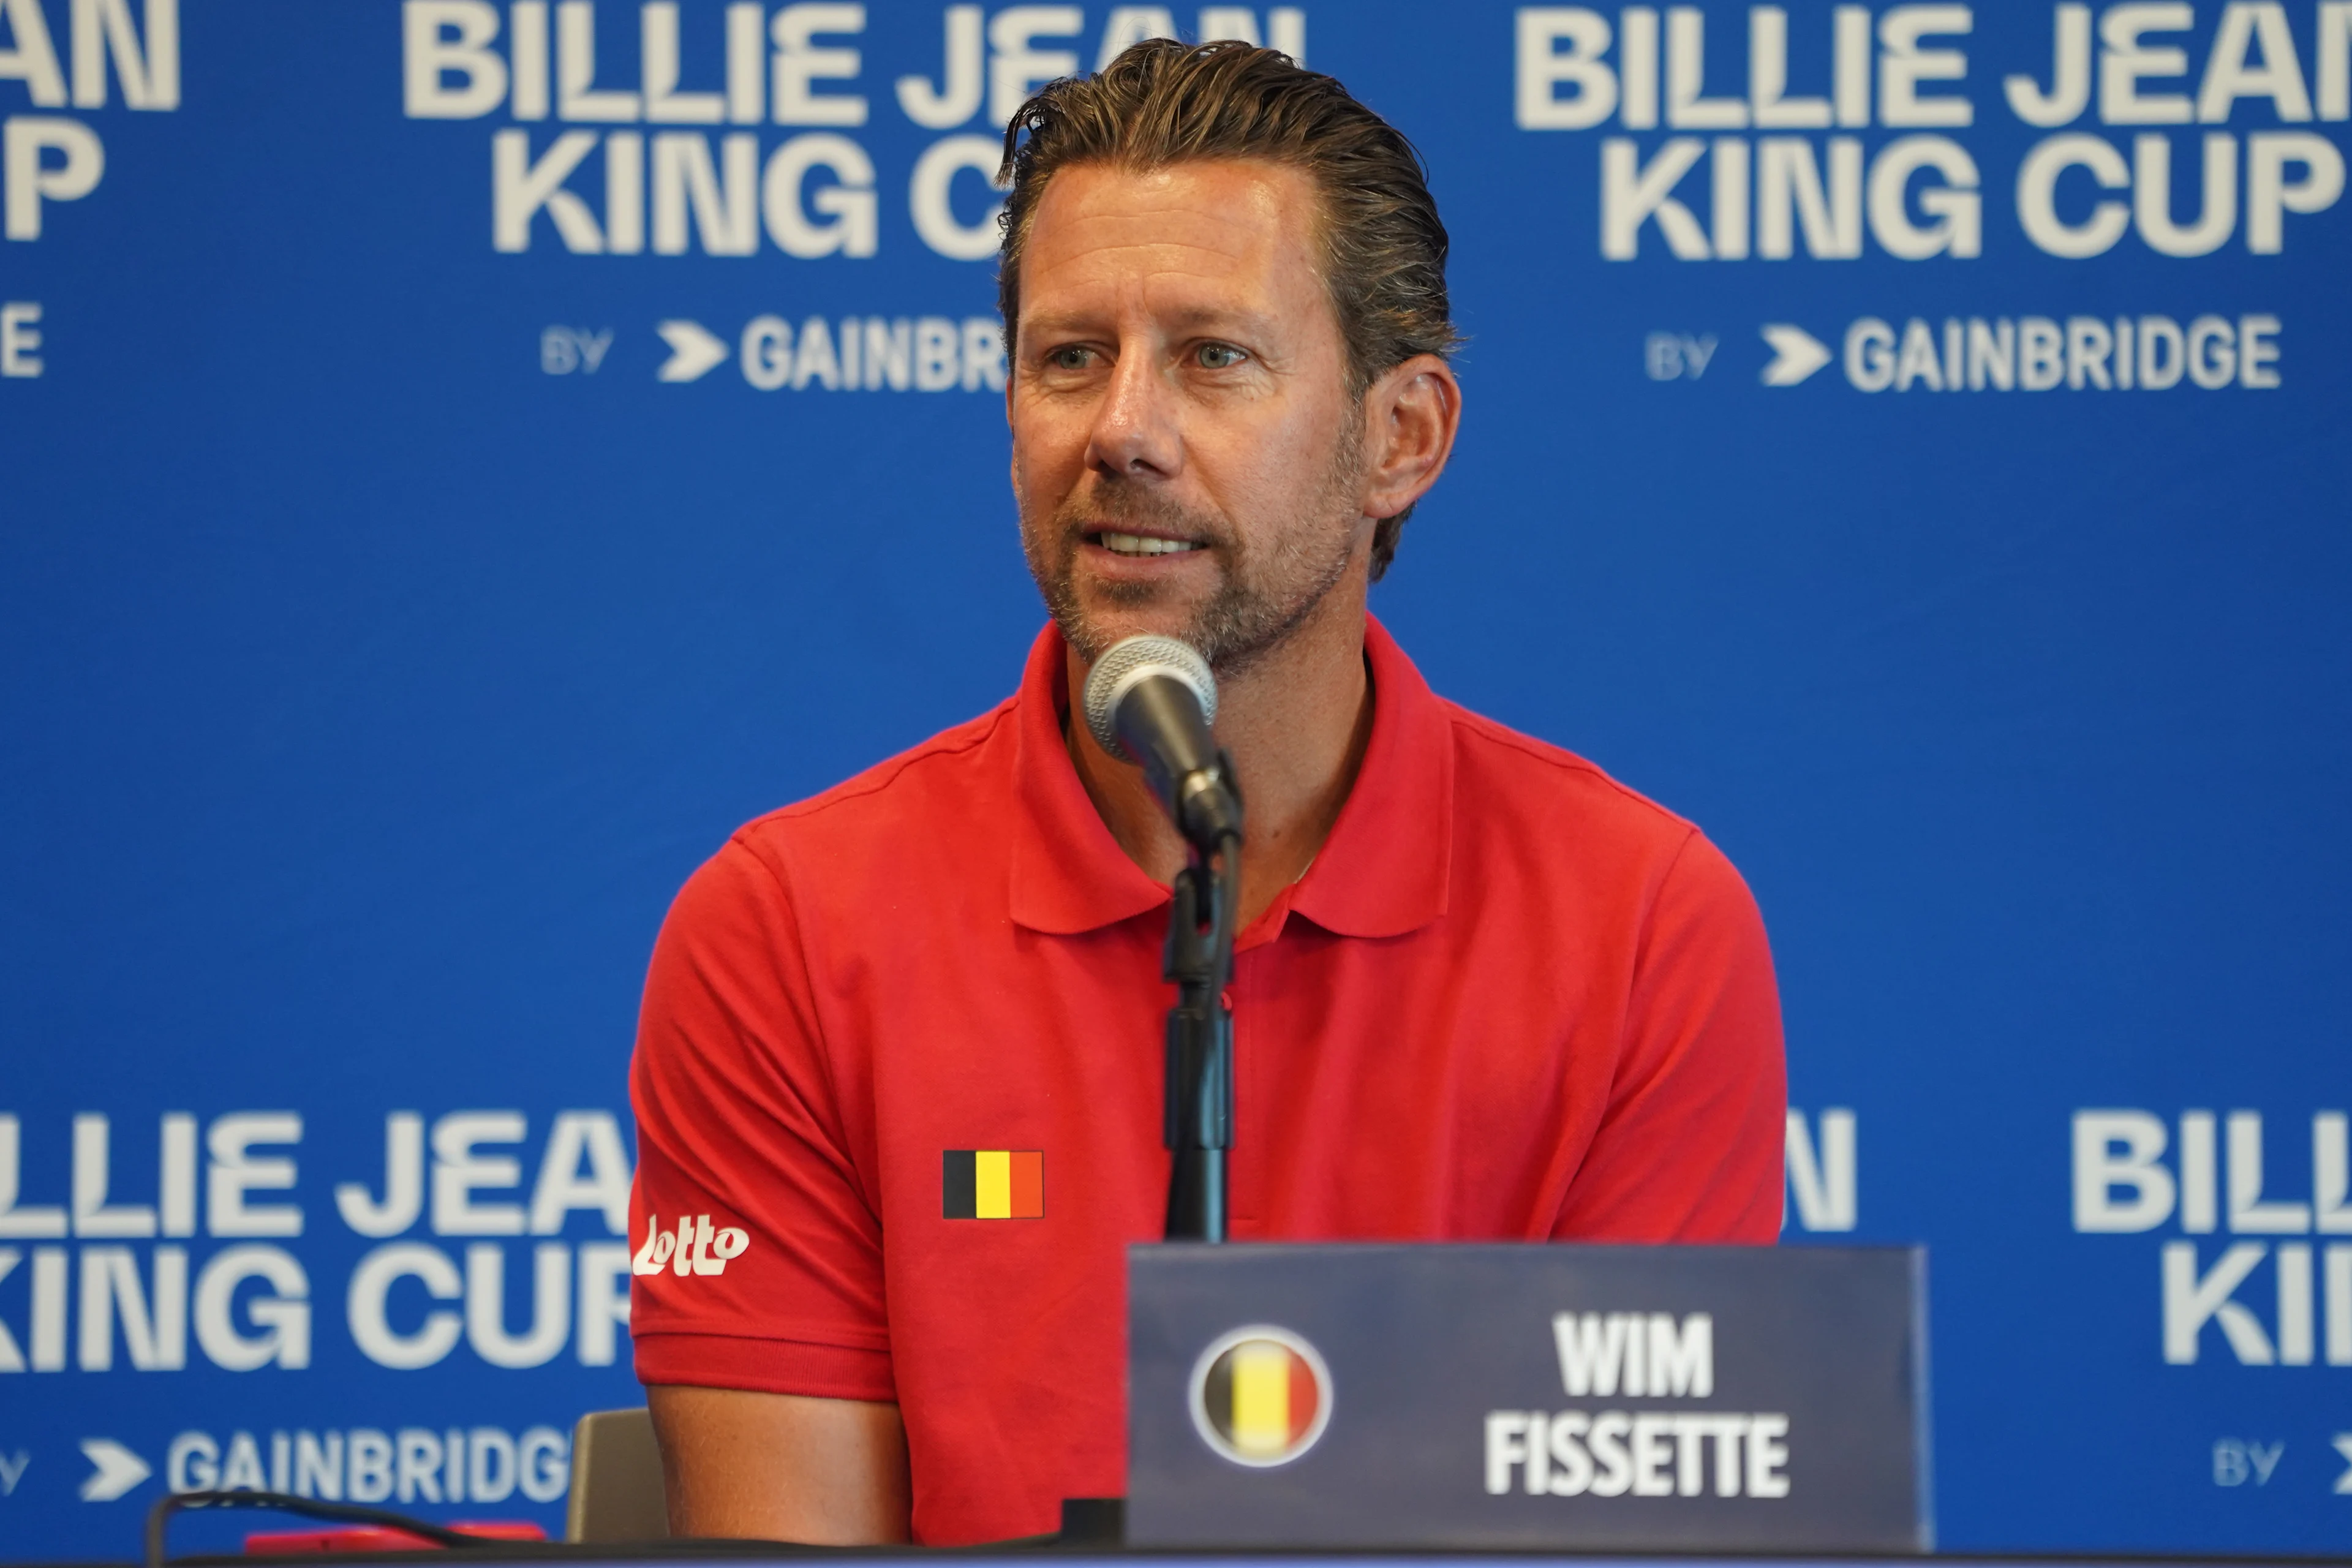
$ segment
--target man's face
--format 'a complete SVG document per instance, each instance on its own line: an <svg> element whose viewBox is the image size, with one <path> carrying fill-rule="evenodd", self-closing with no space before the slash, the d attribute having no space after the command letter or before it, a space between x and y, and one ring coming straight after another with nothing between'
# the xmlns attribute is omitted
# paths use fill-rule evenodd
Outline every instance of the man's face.
<svg viewBox="0 0 2352 1568"><path fill-rule="evenodd" d="M1148 631L1181 637L1229 673L1277 646L1364 558L1371 526L1361 511L1360 405L1348 394L1345 348L1314 249L1318 195L1305 174L1258 162L1193 162L1144 174L1085 164L1058 173L1037 207L1022 265L1016 359L1008 390L1013 481L1027 559L1050 609L1076 652L1089 661L1123 637Z"/></svg>

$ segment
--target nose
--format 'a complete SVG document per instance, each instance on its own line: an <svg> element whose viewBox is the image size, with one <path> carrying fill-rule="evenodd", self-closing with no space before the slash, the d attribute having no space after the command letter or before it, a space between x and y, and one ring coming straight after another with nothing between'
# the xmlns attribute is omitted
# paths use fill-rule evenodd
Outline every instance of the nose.
<svg viewBox="0 0 2352 1568"><path fill-rule="evenodd" d="M1123 343L1096 412L1090 433L1087 465L1107 476L1128 479L1173 478L1181 466L1181 444L1176 422L1172 391L1149 347L1139 342Z"/></svg>

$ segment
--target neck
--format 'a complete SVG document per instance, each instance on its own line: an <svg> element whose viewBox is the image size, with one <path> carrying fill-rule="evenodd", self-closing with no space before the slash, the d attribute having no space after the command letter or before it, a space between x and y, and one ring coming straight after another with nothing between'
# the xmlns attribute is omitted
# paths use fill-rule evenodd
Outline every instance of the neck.
<svg viewBox="0 0 2352 1568"><path fill-rule="evenodd" d="M1241 924L1246 927L1306 871L1332 830L1360 765L1371 728L1372 695L1363 657L1364 600L1360 591L1336 590L1285 642L1242 671L1219 678L1216 736L1232 756L1244 802L1246 834L1241 865ZM1082 723L1072 723L1067 736L1073 762L1098 813L1128 856L1155 879L1171 883L1187 861L1186 845L1137 767L1110 757ZM1071 705L1077 710L1089 667L1072 655L1068 673Z"/></svg>

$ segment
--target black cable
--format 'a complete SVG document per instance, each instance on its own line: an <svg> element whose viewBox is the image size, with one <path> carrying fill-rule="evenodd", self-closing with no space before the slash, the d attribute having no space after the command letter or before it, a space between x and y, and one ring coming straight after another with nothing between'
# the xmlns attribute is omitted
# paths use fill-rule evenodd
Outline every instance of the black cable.
<svg viewBox="0 0 2352 1568"><path fill-rule="evenodd" d="M1219 881L1220 903L1218 916L1220 947L1219 961L1220 988L1230 982L1233 967L1233 949L1237 931L1241 896L1241 864L1243 839L1238 832L1221 836L1217 854L1224 868Z"/></svg>
<svg viewBox="0 0 2352 1568"><path fill-rule="evenodd" d="M331 1521L373 1525L408 1532L446 1548L467 1548L506 1543L390 1511L320 1500L285 1493L238 1489L170 1493L159 1499L148 1512L145 1528L144 1568L163 1568L169 1520L177 1512L191 1509L219 1508L269 1509Z"/></svg>

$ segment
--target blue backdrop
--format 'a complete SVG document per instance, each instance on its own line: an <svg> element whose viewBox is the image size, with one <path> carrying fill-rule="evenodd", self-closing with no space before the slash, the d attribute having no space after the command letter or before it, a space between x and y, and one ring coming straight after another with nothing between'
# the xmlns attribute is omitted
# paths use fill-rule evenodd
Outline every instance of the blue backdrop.
<svg viewBox="0 0 2352 1568"><path fill-rule="evenodd" d="M643 963L670 893L732 827L982 710L1012 688L1039 612L1006 495L985 149L1025 89L1149 32L1262 37L1338 75L1418 141L1453 232L1467 429L1374 604L1443 692L1591 758L1706 827L1750 878L1774 934L1793 1072L1790 1232L1931 1245L1941 1539L1961 1548L2352 1548L2352 1209L2347 1206L2347 440L2352 216L2342 200L2352 4L1559 6L1355 5L1289 9L408 0L4 0L0 23L0 1556L121 1555L163 1487L276 1484L448 1517L561 1519L564 1435L580 1411L637 1403L624 1330L626 1062Z"/></svg>

